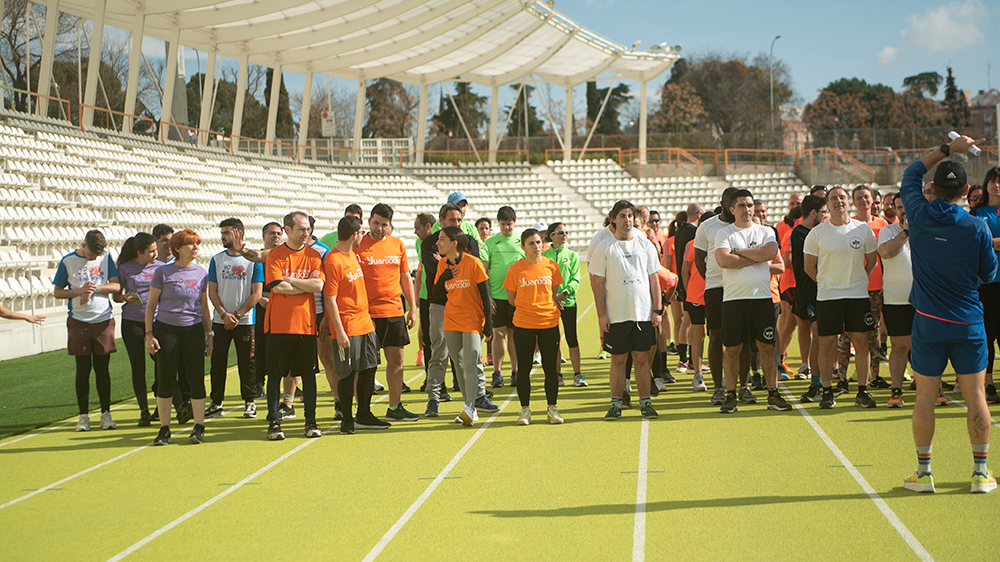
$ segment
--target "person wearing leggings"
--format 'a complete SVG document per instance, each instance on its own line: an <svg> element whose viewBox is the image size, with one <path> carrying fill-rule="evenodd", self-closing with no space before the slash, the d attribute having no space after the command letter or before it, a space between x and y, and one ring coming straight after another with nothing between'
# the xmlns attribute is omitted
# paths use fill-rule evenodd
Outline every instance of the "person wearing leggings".
<svg viewBox="0 0 1000 562"><path fill-rule="evenodd" d="M486 271L479 259L465 252L468 238L458 226L447 226L441 230L437 242L438 253L445 262L437 267L435 280L432 291L436 297L448 299L442 315L446 347L459 381L464 403L464 407L456 420L468 427L478 420L476 408L480 382L478 372L482 350L482 337L492 337L492 317Z"/></svg>
<svg viewBox="0 0 1000 562"><path fill-rule="evenodd" d="M551 424L560 424L564 421L557 409L560 336L559 329L560 309L566 296L560 289L564 281L558 265L552 260L542 255L542 235L537 229L529 228L521 233L521 246L525 256L509 267L503 286L514 311L512 319L515 350L519 355L518 364L522 366L522 372L517 381L517 393L522 407L516 425L530 425L530 373L533 365L531 356L537 345L541 355L548 420Z"/></svg>
<svg viewBox="0 0 1000 562"><path fill-rule="evenodd" d="M978 289L981 302L984 309L984 318L988 358L985 378L987 403L993 404L1000 403L1000 397L997 393L993 372L995 359L995 343L1000 337L1000 281L995 280L990 283L980 285ZM971 214L985 220L992 236L995 249L1000 239L1000 167L994 167L987 170L982 186L985 192L977 204L972 210ZM1000 258L1000 250L998 250L998 258Z"/></svg>
<svg viewBox="0 0 1000 562"><path fill-rule="evenodd" d="M563 305L560 313L571 362L574 372L573 384L577 387L587 387L588 384L581 372L581 358L577 332L577 315L576 296L580 283L580 266L578 254L567 247L569 231L563 222L554 222L549 225L545 234L552 246L541 255L557 263L563 282L557 288L559 293L563 294ZM562 385L562 376L558 380Z"/></svg>
<svg viewBox="0 0 1000 562"><path fill-rule="evenodd" d="M55 299L68 299L67 333L68 339L67 351L76 359L76 392L80 415L75 431L90 431L89 410L90 371L94 370L101 411L101 429L113 429L117 426L110 415L111 387L109 367L111 353L116 351L115 328L110 295L120 291L118 272L109 254L105 250L107 245L103 232L91 229L86 235L80 248L62 258L53 279Z"/></svg>
<svg viewBox="0 0 1000 562"><path fill-rule="evenodd" d="M171 443L170 418L168 414L180 363L184 364L190 388L195 425L189 437L191 443L199 444L204 441L204 414L206 394L204 356L210 356L213 342L212 321L207 295L208 272L194 263L201 241L200 236L191 229L184 229L174 234L168 242L175 261L157 269L152 277L145 315L145 337L147 350L158 358L159 376L156 392L157 404L160 415L160 430L153 444L158 446Z"/></svg>
<svg viewBox="0 0 1000 562"><path fill-rule="evenodd" d="M156 244L153 236L145 232L139 232L124 243L116 263L122 287L113 297L116 302L124 302L121 314L122 326L121 331L131 367L133 390L140 410L139 427L147 427L151 425L151 416L148 408L146 369L146 352L144 340L145 326L145 310L153 275L158 268L165 264L156 259Z"/></svg>

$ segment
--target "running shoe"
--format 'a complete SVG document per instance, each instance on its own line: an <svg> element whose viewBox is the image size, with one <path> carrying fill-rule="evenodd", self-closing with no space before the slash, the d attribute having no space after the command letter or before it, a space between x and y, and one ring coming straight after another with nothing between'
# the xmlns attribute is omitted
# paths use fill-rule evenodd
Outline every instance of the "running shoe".
<svg viewBox="0 0 1000 562"><path fill-rule="evenodd" d="M789 373L781 369L778 369L777 374L776 376L778 381L787 381L791 378L790 377Z"/></svg>
<svg viewBox="0 0 1000 562"><path fill-rule="evenodd" d="M653 379L654 385L657 391L667 391L666 384L663 378L658 377Z"/></svg>
<svg viewBox="0 0 1000 562"><path fill-rule="evenodd" d="M178 424L184 424L193 419L193 410L192 406L190 402L184 402L177 410L177 420Z"/></svg>
<svg viewBox="0 0 1000 562"><path fill-rule="evenodd" d="M416 365L416 366L421 367L419 366L424 366L424 355L423 350L418 350L417 354Z"/></svg>
<svg viewBox="0 0 1000 562"><path fill-rule="evenodd" d="M356 430L352 427L345 426L342 424L338 432L342 435L354 435Z"/></svg>
<svg viewBox="0 0 1000 562"><path fill-rule="evenodd" d="M658 416L658 414L651 404L647 402L639 407L643 418L648 419L656 419Z"/></svg>
<svg viewBox="0 0 1000 562"><path fill-rule="evenodd" d="M997 393L996 386L992 384L988 384L990 385L986 385L986 402L989 404L995 404L1000 403L1000 397Z"/></svg>
<svg viewBox="0 0 1000 562"><path fill-rule="evenodd" d="M156 446L161 446L166 445L172 443L170 427L166 426L161 426L157 436L154 440L153 445Z"/></svg>
<svg viewBox="0 0 1000 562"><path fill-rule="evenodd" d="M610 358L610 357L607 352L606 352L602 350L600 354L597 357L598 360L605 360Z"/></svg>
<svg viewBox="0 0 1000 562"><path fill-rule="evenodd" d="M530 424L531 413L529 408L526 407L521 409L520 413L516 421L516 425L525 426Z"/></svg>
<svg viewBox="0 0 1000 562"><path fill-rule="evenodd" d="M915 472L915 473L906 477L903 485L904 489L916 492L929 493L935 492L933 477L932 473L928 472Z"/></svg>
<svg viewBox="0 0 1000 562"><path fill-rule="evenodd" d="M562 376L560 374L557 379L557 383L559 387L565 386L565 382Z"/></svg>
<svg viewBox="0 0 1000 562"><path fill-rule="evenodd" d="M807 380L811 378L810 366L804 363L795 374L794 377L797 380Z"/></svg>
<svg viewBox="0 0 1000 562"><path fill-rule="evenodd" d="M943 380L942 379L940 383L942 391L950 391L954 390L954 385Z"/></svg>
<svg viewBox="0 0 1000 562"><path fill-rule="evenodd" d="M452 398L448 392L445 384L442 382L439 394L439 402L451 402Z"/></svg>
<svg viewBox="0 0 1000 562"><path fill-rule="evenodd" d="M726 393L724 388L715 388L712 395L711 400L711 405L721 405L725 403L726 397Z"/></svg>
<svg viewBox="0 0 1000 562"><path fill-rule="evenodd" d="M785 401L781 394L777 391L769 392L767 403L767 409L779 411L787 411L792 409L792 406Z"/></svg>
<svg viewBox="0 0 1000 562"><path fill-rule="evenodd" d="M344 415L342 409L341 403L339 401L335 401L335 420L342 420L344 419Z"/></svg>
<svg viewBox="0 0 1000 562"><path fill-rule="evenodd" d="M279 420L275 420L270 422L269 427L267 433L267 439L276 441L277 440L283 440L285 437L284 433L282 430L281 425Z"/></svg>
<svg viewBox="0 0 1000 562"><path fill-rule="evenodd" d="M564 419L559 413L556 406L548 406L547 411L547 418L550 424L564 424Z"/></svg>
<svg viewBox="0 0 1000 562"><path fill-rule="evenodd" d="M306 420L304 431L304 435L308 438L317 438L322 436L322 432L314 420Z"/></svg>
<svg viewBox="0 0 1000 562"><path fill-rule="evenodd" d="M891 395L889 401L888 399L887 408L902 408L904 405L903 397L903 393L902 389L898 388L891 389Z"/></svg>
<svg viewBox="0 0 1000 562"><path fill-rule="evenodd" d="M939 394L935 401L935 406L948 406L951 400L946 396Z"/></svg>
<svg viewBox="0 0 1000 562"><path fill-rule="evenodd" d="M701 373L697 373L693 375L692 383L692 387L693 391L698 392L706 391L707 387L704 381L704 377Z"/></svg>
<svg viewBox="0 0 1000 562"><path fill-rule="evenodd" d="M401 393L411 393L411 389L404 381L401 386Z"/></svg>
<svg viewBox="0 0 1000 562"><path fill-rule="evenodd" d="M701 367L701 371L704 375L705 374L711 373L711 369L709 365L703 363Z"/></svg>
<svg viewBox="0 0 1000 562"><path fill-rule="evenodd" d="M828 392L824 390L819 404L819 409L833 409L836 404L835 398L836 394L832 389Z"/></svg>
<svg viewBox="0 0 1000 562"><path fill-rule="evenodd" d="M735 394L726 393L724 401L720 410L720 413L728 414L729 413L734 413L738 411L737 399Z"/></svg>
<svg viewBox="0 0 1000 562"><path fill-rule="evenodd" d="M783 355L781 358L781 361L778 366L779 374L783 371L786 376L790 376L794 373L788 364L787 365L786 356Z"/></svg>
<svg viewBox="0 0 1000 562"><path fill-rule="evenodd" d="M140 427L147 427L151 425L151 414L147 411L141 411L137 426Z"/></svg>
<svg viewBox="0 0 1000 562"><path fill-rule="evenodd" d="M367 414L356 416L354 422L355 429L388 429L392 425L389 423L379 419L369 412Z"/></svg>
<svg viewBox="0 0 1000 562"><path fill-rule="evenodd" d="M491 399L494 397L494 393L490 390L487 387L485 390L485 396L490 399Z"/></svg>
<svg viewBox="0 0 1000 562"><path fill-rule="evenodd" d="M385 387L379 381L375 380L374 383L374 391L376 392L380 392L385 390Z"/></svg>
<svg viewBox="0 0 1000 562"><path fill-rule="evenodd" d="M245 410L243 416L245 418L257 418L257 409L254 401L247 401L245 404Z"/></svg>
<svg viewBox="0 0 1000 562"><path fill-rule="evenodd" d="M742 403L747 404L755 404L757 401L756 397L752 394L751 390L748 386L744 386L739 392L739 399Z"/></svg>
<svg viewBox="0 0 1000 562"><path fill-rule="evenodd" d="M765 390L765 386L762 380L761 374L758 372L754 372L751 378L751 382L750 387L753 390Z"/></svg>
<svg viewBox="0 0 1000 562"><path fill-rule="evenodd" d="M573 383L575 387L585 387L589 386L587 382L584 378L583 375L578 373L574 377L574 383Z"/></svg>
<svg viewBox="0 0 1000 562"><path fill-rule="evenodd" d="M659 395L660 391L659 386L658 388L657 381L659 381L662 385L662 379L655 379L651 377L650 388L650 396L654 397Z"/></svg>
<svg viewBox="0 0 1000 562"><path fill-rule="evenodd" d="M604 420L609 421L613 421L622 418L622 409L616 405L612 404L604 417Z"/></svg>
<svg viewBox="0 0 1000 562"><path fill-rule="evenodd" d="M870 380L868 386L875 389L887 389L891 388L891 384L882 377L877 375L873 380Z"/></svg>
<svg viewBox="0 0 1000 562"><path fill-rule="evenodd" d="M433 400L429 400L424 414L425 417L438 417L439 413L438 408L439 406L438 401Z"/></svg>
<svg viewBox="0 0 1000 562"><path fill-rule="evenodd" d="M675 377L666 369L666 366L664 366L664 372L661 378L662 378L663 383L668 384L672 384L677 382Z"/></svg>
<svg viewBox="0 0 1000 562"><path fill-rule="evenodd" d="M114 429L118 426L116 424L112 419L110 411L106 411L101 413L100 426L101 430Z"/></svg>
<svg viewBox="0 0 1000 562"><path fill-rule="evenodd" d="M800 401L805 403L809 403L816 402L820 401L822 396L823 390L821 386L812 385L808 388L807 392L800 396Z"/></svg>
<svg viewBox="0 0 1000 562"><path fill-rule="evenodd" d="M203 424L198 424L196 423L193 428L189 436L189 441L194 444L201 444L204 442L204 438L205 428Z"/></svg>
<svg viewBox="0 0 1000 562"><path fill-rule="evenodd" d="M676 369L679 373L686 373L691 365L687 362L680 361L682 362L678 362Z"/></svg>
<svg viewBox="0 0 1000 562"><path fill-rule="evenodd" d="M560 363L563 364L567 363L568 361L560 352Z"/></svg>
<svg viewBox="0 0 1000 562"><path fill-rule="evenodd" d="M537 365L541 365L541 356L540 352L535 352L533 356L533 364Z"/></svg>
<svg viewBox="0 0 1000 562"><path fill-rule="evenodd" d="M517 371L513 371L510 378L510 382L509 386L512 387L516 387L517 379Z"/></svg>
<svg viewBox="0 0 1000 562"><path fill-rule="evenodd" d="M877 406L876 402L872 399L869 393L865 390L861 390L856 394L855 406L866 408L876 408Z"/></svg>
<svg viewBox="0 0 1000 562"><path fill-rule="evenodd" d="M983 472L975 471L972 477L971 493L987 493L997 489L997 484L992 472L991 470L984 474Z"/></svg>
<svg viewBox="0 0 1000 562"><path fill-rule="evenodd" d="M487 355L485 365L490 366L494 365L493 364L493 358L492 353L491 351L487 353Z"/></svg>
<svg viewBox="0 0 1000 562"><path fill-rule="evenodd" d="M151 421L159 421L159 417L158 408L154 408L154 410L151 415Z"/></svg>
<svg viewBox="0 0 1000 562"><path fill-rule="evenodd" d="M410 422L419 420L420 416L405 409L405 408L401 402L396 408L387 408L384 420L390 422L396 421L397 422Z"/></svg>
<svg viewBox="0 0 1000 562"><path fill-rule="evenodd" d="M679 354L679 350L676 346L675 342L672 342L667 346L666 353L671 355L675 355Z"/></svg>
<svg viewBox="0 0 1000 562"><path fill-rule="evenodd" d="M471 427L475 421L476 415L475 409L469 406L464 406L457 419L466 427Z"/></svg>
<svg viewBox="0 0 1000 562"><path fill-rule="evenodd" d="M479 412L488 413L493 413L498 411L500 408L490 401L490 399L485 396L483 396L476 399L474 409Z"/></svg>
<svg viewBox="0 0 1000 562"><path fill-rule="evenodd" d="M278 408L278 418L282 420L291 419L295 419L296 416L293 405L289 405L281 401Z"/></svg>
<svg viewBox="0 0 1000 562"><path fill-rule="evenodd" d="M835 396L839 396L844 393L849 392L850 388L848 381L844 379L840 379L834 391Z"/></svg>
<svg viewBox="0 0 1000 562"><path fill-rule="evenodd" d="M204 416L206 419L210 419L223 416L224 412L222 406L217 404L213 402L205 411Z"/></svg>
<svg viewBox="0 0 1000 562"><path fill-rule="evenodd" d="M631 409L631 401L630 394L627 390L622 393L622 404L621 409Z"/></svg>

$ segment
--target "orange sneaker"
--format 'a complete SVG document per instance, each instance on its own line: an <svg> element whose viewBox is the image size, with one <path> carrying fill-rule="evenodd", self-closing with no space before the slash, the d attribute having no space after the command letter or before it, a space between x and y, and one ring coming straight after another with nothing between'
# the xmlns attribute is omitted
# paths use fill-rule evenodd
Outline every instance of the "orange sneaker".
<svg viewBox="0 0 1000 562"><path fill-rule="evenodd" d="M422 350L418 350L417 358L416 362L416 366L423 366L424 364L424 354Z"/></svg>
<svg viewBox="0 0 1000 562"><path fill-rule="evenodd" d="M902 389L892 389L890 398L887 404L887 408L902 408L904 405Z"/></svg>
<svg viewBox="0 0 1000 562"><path fill-rule="evenodd" d="M936 398L935 405L936 406L946 406L950 403L950 399L942 394L941 394Z"/></svg>

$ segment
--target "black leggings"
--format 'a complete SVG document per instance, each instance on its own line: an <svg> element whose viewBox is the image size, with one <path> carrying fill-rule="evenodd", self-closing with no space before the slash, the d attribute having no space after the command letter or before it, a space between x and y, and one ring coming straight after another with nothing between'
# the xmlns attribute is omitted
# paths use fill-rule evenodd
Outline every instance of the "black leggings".
<svg viewBox="0 0 1000 562"><path fill-rule="evenodd" d="M561 318L567 344L569 348L577 348L579 345L577 334L577 314L576 316L577 306L565 307L561 312Z"/></svg>
<svg viewBox="0 0 1000 562"><path fill-rule="evenodd" d="M161 347L157 353L159 370L156 394L157 398L173 398L174 386L177 379L179 363L183 363L190 388L192 399L202 399L206 398L204 353L205 349L205 333L203 325L200 323L185 327L174 326L160 322L154 322L154 335Z"/></svg>
<svg viewBox="0 0 1000 562"><path fill-rule="evenodd" d="M148 412L146 368L146 348L144 336L145 328L144 322L123 319L121 325L122 336L130 362L133 388L138 406L142 412Z"/></svg>
<svg viewBox="0 0 1000 562"><path fill-rule="evenodd" d="M558 393L558 370L560 339L560 334L558 326L545 329L524 329L513 326L513 335L519 368L517 383L517 392L522 407L528 407L530 400L530 375L533 365L534 350L537 343L541 355L546 399L548 405L556 405Z"/></svg>
<svg viewBox="0 0 1000 562"><path fill-rule="evenodd" d="M238 325L230 330L225 329L225 324L213 323L213 330L215 334L213 344L213 351L210 363L210 372L212 388L211 397L213 404L223 405L227 375L230 343L235 345L237 357L238 372L241 383L241 397L244 402L254 401L255 395L255 388L249 365L251 361L250 355L252 343L251 339L254 326L250 325Z"/></svg>
<svg viewBox="0 0 1000 562"><path fill-rule="evenodd" d="M984 310L984 324L986 335L986 341L988 349L988 356L987 373L993 373L993 369L995 357L995 351L994 342L1000 338L1000 282L997 282L979 286L979 294Z"/></svg>
<svg viewBox="0 0 1000 562"><path fill-rule="evenodd" d="M110 355L92 355L75 356L76 362L76 391L80 415L86 415L89 411L90 372L92 368L95 373L96 383L102 413L110 410L110 403L111 383L109 369Z"/></svg>

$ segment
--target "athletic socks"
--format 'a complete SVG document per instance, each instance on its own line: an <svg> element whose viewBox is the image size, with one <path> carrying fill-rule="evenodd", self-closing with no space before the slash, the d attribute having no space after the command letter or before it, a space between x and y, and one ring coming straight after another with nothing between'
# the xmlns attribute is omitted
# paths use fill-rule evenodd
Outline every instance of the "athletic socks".
<svg viewBox="0 0 1000 562"><path fill-rule="evenodd" d="M688 344L678 344L677 347L679 355L679 362L688 362Z"/></svg>
<svg viewBox="0 0 1000 562"><path fill-rule="evenodd" d="M924 447L917 446L916 450L918 462L918 466L917 473L931 473L931 465L932 445ZM985 465L985 452L983 455L983 461Z"/></svg>
<svg viewBox="0 0 1000 562"><path fill-rule="evenodd" d="M294 405L294 394L284 394L283 396L284 402L285 400L286 405L290 406Z"/></svg>
<svg viewBox="0 0 1000 562"><path fill-rule="evenodd" d="M989 444L972 444L972 448L974 461L974 471L979 472L986 475L988 471L987 466L987 457L989 448Z"/></svg>
<svg viewBox="0 0 1000 562"><path fill-rule="evenodd" d="M858 393L865 392L867 392L867 385L858 385Z"/></svg>

